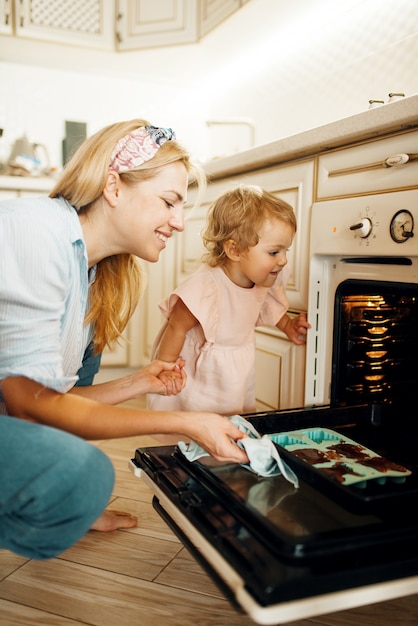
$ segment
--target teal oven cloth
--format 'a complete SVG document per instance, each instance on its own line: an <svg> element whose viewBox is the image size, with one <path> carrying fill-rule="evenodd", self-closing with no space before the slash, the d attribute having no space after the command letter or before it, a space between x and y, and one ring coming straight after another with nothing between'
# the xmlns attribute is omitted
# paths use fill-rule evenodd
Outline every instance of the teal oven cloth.
<svg viewBox="0 0 418 626"><path fill-rule="evenodd" d="M282 460L276 447L272 441L267 435L261 436L249 421L239 415L235 415L228 418L234 425L248 436L237 441L237 445L244 449L250 462L246 464L242 464L243 467L252 471L258 475L264 477L276 476L282 474L284 478L293 484L296 489L299 485L298 478L291 468ZM190 461L194 461L204 456L209 456L208 452L194 442L186 443L180 440L177 445L185 457Z"/></svg>

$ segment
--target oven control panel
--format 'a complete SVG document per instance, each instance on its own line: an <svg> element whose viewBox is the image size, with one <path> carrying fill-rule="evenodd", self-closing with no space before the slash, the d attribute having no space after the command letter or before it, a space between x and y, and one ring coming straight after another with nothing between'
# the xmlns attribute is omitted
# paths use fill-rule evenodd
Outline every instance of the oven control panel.
<svg viewBox="0 0 418 626"><path fill-rule="evenodd" d="M405 209L401 209L393 216L390 225L390 233L393 240L397 243L404 243L410 238L414 236L414 219L412 214L409 210Z"/></svg>
<svg viewBox="0 0 418 626"><path fill-rule="evenodd" d="M389 256L418 256L418 236L414 236L414 225L418 217L418 190L407 190L383 194L323 201L314 204L312 210L310 255L325 254L345 255L349 254Z"/></svg>

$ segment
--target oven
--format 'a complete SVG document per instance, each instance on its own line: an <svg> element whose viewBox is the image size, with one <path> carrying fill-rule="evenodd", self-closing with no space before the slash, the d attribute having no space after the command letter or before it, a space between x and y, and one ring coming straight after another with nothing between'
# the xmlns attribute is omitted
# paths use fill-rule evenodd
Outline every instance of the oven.
<svg viewBox="0 0 418 626"><path fill-rule="evenodd" d="M418 237L414 235L414 218L418 219L418 190L406 190L391 193L324 201L313 205L311 226L309 298L309 316L312 326L307 342L305 404L329 403L334 404L357 404L361 402L392 404L411 402L418 376L414 350L417 346L416 309L418 290Z"/></svg>
<svg viewBox="0 0 418 626"><path fill-rule="evenodd" d="M261 412L245 415L261 435L269 435L281 456L300 478L297 488L281 475L263 478L238 465L223 465L208 457L190 463L176 446L137 449L131 463L132 470L146 481L154 492L153 505L229 598L259 624L279 624L418 592L418 521L414 512L418 494L418 416L414 400L418 383L418 238L413 230L418 216L418 190L411 189L352 198L342 198L314 203L311 217L309 318L312 325L307 342L305 406L298 409Z"/></svg>

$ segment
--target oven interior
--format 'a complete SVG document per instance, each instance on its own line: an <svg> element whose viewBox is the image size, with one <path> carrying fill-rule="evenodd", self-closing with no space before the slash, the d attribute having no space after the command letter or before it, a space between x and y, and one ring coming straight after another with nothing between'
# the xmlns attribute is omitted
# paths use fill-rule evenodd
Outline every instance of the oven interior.
<svg viewBox="0 0 418 626"><path fill-rule="evenodd" d="M418 380L418 361L416 357L418 345L418 286L413 284L365 280L361 281L347 279L337 287L335 298L332 373L331 404L342 404L374 403L393 406L399 413L397 423L407 416L408 428L415 428L414 420L409 420L408 406L410 414L416 395L416 387Z"/></svg>

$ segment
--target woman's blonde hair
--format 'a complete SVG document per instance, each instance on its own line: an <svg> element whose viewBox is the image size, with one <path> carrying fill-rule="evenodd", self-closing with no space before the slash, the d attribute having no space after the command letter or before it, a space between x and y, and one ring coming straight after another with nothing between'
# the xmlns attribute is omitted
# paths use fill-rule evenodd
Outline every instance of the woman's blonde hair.
<svg viewBox="0 0 418 626"><path fill-rule="evenodd" d="M136 256L129 254L119 254L105 258L97 264L95 281L90 288L90 306L84 323L91 323L94 327L94 336L95 352L100 352L119 338L136 308L146 280ZM151 125L147 120L134 119L129 121L115 123L102 129L83 142L65 167L62 175L50 193L51 198L62 196L80 213L87 213L92 204L99 199L106 184L112 152L120 139L137 128ZM157 174L157 169L171 163L179 161L184 164L189 175L189 181L197 184L200 191L198 195L199 200L205 186L205 177L201 168L191 162L189 153L176 140L170 140L161 145L154 156L148 161L132 170L118 174L125 183L133 186L150 179Z"/></svg>
<svg viewBox="0 0 418 626"><path fill-rule="evenodd" d="M258 234L267 219L279 219L291 225L296 233L297 226L295 214L292 207L286 202L260 187L251 185L240 185L235 188L224 193L209 208L205 228L202 233L203 242L207 250L202 259L212 267L224 265L228 258L223 247L228 240L234 240L240 253L258 244L259 238Z"/></svg>

